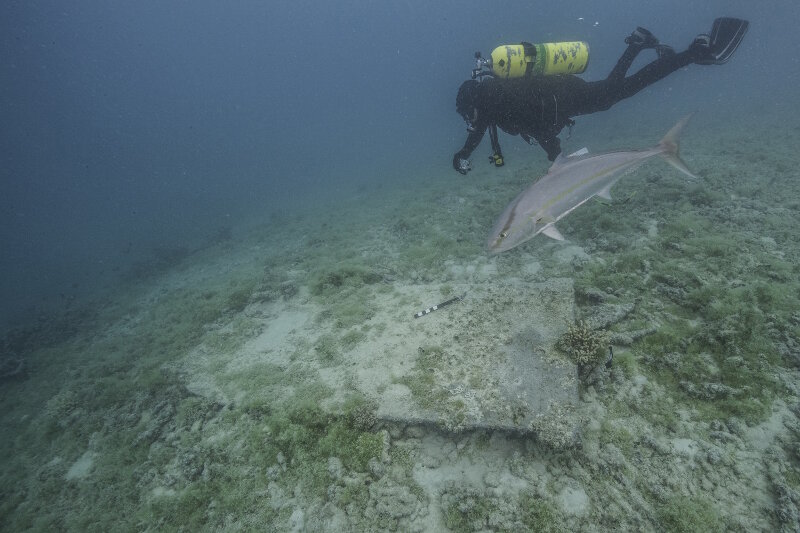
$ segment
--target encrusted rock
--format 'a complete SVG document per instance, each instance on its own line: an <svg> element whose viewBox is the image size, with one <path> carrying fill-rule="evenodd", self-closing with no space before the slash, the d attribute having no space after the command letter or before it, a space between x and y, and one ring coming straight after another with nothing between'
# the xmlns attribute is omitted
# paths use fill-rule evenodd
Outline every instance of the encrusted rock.
<svg viewBox="0 0 800 533"><path fill-rule="evenodd" d="M719 383L708 382L698 385L692 382L686 381L681 381L680 385L683 390L693 397L707 400L725 398L741 394L742 390L738 389Z"/></svg>
<svg viewBox="0 0 800 533"><path fill-rule="evenodd" d="M344 475L344 467L342 462L340 458L336 457L328 457L328 471L331 476L334 480L340 480Z"/></svg>
<svg viewBox="0 0 800 533"><path fill-rule="evenodd" d="M385 474L386 470L386 465L374 457L369 459L368 465L368 469L375 478L380 479Z"/></svg>
<svg viewBox="0 0 800 533"><path fill-rule="evenodd" d="M538 440L553 449L560 450L571 448L577 446L580 441L580 436L576 428L580 427L571 408L558 406L552 408L546 415L537 415L532 422L530 427L536 434Z"/></svg>
<svg viewBox="0 0 800 533"><path fill-rule="evenodd" d="M629 315L635 309L635 304L631 303L625 304L604 304L592 307L586 310L584 320L592 329L606 329L612 325L621 321Z"/></svg>
<svg viewBox="0 0 800 533"><path fill-rule="evenodd" d="M405 485L399 485L387 475L369 486L370 500L364 512L364 518L375 524L380 524L382 529L393 531L404 531L409 529L410 522L425 512L428 503L423 504Z"/></svg>

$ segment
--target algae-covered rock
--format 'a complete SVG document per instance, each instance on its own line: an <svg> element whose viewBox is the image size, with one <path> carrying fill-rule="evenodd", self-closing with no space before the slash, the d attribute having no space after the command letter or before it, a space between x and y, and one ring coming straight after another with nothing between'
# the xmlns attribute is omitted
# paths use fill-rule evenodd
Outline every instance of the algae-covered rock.
<svg viewBox="0 0 800 533"><path fill-rule="evenodd" d="M558 506L527 490L513 496L500 493L493 489L488 489L459 485L452 482L446 484L441 497L441 503L445 524L451 531L517 531L560 532L567 531L564 521L564 516Z"/></svg>
<svg viewBox="0 0 800 533"><path fill-rule="evenodd" d="M572 406L554 405L547 412L536 415L530 425L530 429L534 431L539 441L556 450L562 450L576 446L579 442L580 436L580 417Z"/></svg>
<svg viewBox="0 0 800 533"><path fill-rule="evenodd" d="M536 416L545 414L556 406L572 406L578 403L578 379L575 365L559 354L554 345L574 318L574 293L571 279L553 278L544 283L501 283L471 288L465 300L428 316L398 326L400 343L393 342L384 354L385 364L394 366L396 378L378 393L378 419L417 424L435 424L453 433L476 428L527 431ZM386 379L383 374L365 373L373 381ZM417 292L425 287L413 287Z"/></svg>
<svg viewBox="0 0 800 533"><path fill-rule="evenodd" d="M364 515L365 520L374 527L374 531L378 529L392 531L408 531L411 523L419 517L427 513L427 502L422 502L417 495L413 494L407 485L399 484L387 475L369 486L369 500Z"/></svg>

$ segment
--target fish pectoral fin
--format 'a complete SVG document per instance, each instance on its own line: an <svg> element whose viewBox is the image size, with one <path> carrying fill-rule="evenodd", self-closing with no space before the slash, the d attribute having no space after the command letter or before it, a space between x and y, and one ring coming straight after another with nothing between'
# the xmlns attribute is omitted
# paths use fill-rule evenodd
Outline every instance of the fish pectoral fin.
<svg viewBox="0 0 800 533"><path fill-rule="evenodd" d="M611 184L599 191L597 194L599 197L610 201L612 198L610 192L611 186L614 184Z"/></svg>
<svg viewBox="0 0 800 533"><path fill-rule="evenodd" d="M576 157L589 154L589 151L587 147L584 147L572 153L567 156L567 158Z"/></svg>
<svg viewBox="0 0 800 533"><path fill-rule="evenodd" d="M545 235L553 239L560 241L564 241L565 239L563 235L557 229L553 223L545 228L542 232Z"/></svg>

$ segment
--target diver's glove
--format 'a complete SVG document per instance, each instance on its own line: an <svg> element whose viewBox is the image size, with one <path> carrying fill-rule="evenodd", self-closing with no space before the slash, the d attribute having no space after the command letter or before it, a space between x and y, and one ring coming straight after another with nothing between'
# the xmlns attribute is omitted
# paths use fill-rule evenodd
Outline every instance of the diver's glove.
<svg viewBox="0 0 800 533"><path fill-rule="evenodd" d="M497 167L501 167L504 166L504 161L502 155L498 153L494 153L490 158L490 162L494 164L496 168Z"/></svg>
<svg viewBox="0 0 800 533"><path fill-rule="evenodd" d="M465 175L471 170L472 170L471 166L471 162L467 159L460 158L458 154L455 154L453 161L453 168L463 175Z"/></svg>

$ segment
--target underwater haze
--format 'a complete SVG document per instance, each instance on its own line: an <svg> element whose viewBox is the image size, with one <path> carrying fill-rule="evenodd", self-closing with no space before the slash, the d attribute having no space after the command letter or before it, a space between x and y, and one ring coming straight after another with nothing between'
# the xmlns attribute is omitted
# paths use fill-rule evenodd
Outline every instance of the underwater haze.
<svg viewBox="0 0 800 533"><path fill-rule="evenodd" d="M71 2L5 1L0 8L0 421L0 530L549 531L800 531L800 106L799 3L790 0L548 2L409 1ZM476 50L486 56L499 44L583 40L591 47L585 81L604 79L625 48L624 38L640 25L680 52L721 15L749 20L749 32L727 65L689 65L607 110L582 116L560 136L564 152L650 149L680 117L696 112L683 133L680 155L699 180L690 181L660 160L646 164L616 184L612 201L589 201L559 224L565 243L542 236L494 257L483 249L493 222L511 200L551 166L542 148L500 132L506 166L494 169L487 137L472 155L473 171L462 177L450 164L468 135L454 104L459 85L471 75ZM646 49L633 65L632 72L656 57Z"/></svg>
<svg viewBox="0 0 800 533"><path fill-rule="evenodd" d="M216 4L63 2L8 2L3 9L2 122L2 319L8 323L36 308L93 291L94 286L115 280L117 273L152 258L155 249L199 246L218 233L248 221L328 202L331 194L351 194L359 185L429 179L426 171L446 171L452 153L463 143L463 127L452 102L459 83L469 74L475 49L487 53L499 43L527 40L587 40L593 53L585 79L604 78L623 48L622 38L638 25L650 28L663 40L681 49L719 13L751 18L752 30L736 61L712 73L695 67L672 77L607 114L582 118L580 122L613 121L614 131L631 122L669 120L688 110L709 109L700 120L721 120L719 115L749 109L756 115L766 112L791 114L799 61L781 52L794 46L779 39L792 33L791 23L799 8L789 0L758 7L748 1L708 3L693 8L681 2L663 2L648 8L637 2L546 4L514 1L499 8L460 2L412 3L243 2L234 6Z"/></svg>

